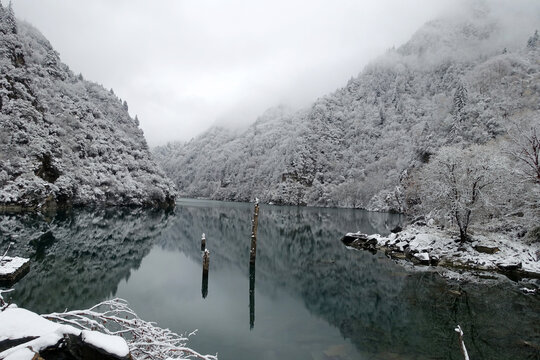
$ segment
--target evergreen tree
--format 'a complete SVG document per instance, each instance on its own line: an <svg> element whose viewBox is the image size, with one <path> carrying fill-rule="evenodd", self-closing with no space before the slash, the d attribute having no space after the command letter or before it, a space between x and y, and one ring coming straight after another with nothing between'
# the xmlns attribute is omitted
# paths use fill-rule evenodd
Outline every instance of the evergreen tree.
<svg viewBox="0 0 540 360"><path fill-rule="evenodd" d="M15 17L12 5L12 2L10 1L7 11L5 14L5 25L6 29L9 33L16 34L17 32L17 26Z"/></svg>
<svg viewBox="0 0 540 360"><path fill-rule="evenodd" d="M467 90L464 85L460 82L457 87L454 93L453 101L454 109L454 117L457 122L462 122L463 120L463 110L466 105L467 101Z"/></svg>
<svg viewBox="0 0 540 360"><path fill-rule="evenodd" d="M539 44L540 37L538 33L538 30L536 30L533 36L531 36L528 40L527 44L527 48L532 49L536 49L538 46L538 42Z"/></svg>

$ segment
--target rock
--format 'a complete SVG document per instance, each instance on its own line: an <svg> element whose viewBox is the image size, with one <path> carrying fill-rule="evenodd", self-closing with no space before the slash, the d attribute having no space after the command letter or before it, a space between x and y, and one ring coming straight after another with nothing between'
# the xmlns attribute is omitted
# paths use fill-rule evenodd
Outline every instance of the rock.
<svg viewBox="0 0 540 360"><path fill-rule="evenodd" d="M402 231L403 230L401 226L398 225L394 227L391 231L391 233L398 233Z"/></svg>
<svg viewBox="0 0 540 360"><path fill-rule="evenodd" d="M365 245L370 246L371 248L371 246L375 247L376 246L378 242L377 243L377 239L373 238L369 238L365 243Z"/></svg>
<svg viewBox="0 0 540 360"><path fill-rule="evenodd" d="M363 234L359 234L349 233L342 237L341 241L347 246L353 245L351 244L357 240L364 241L365 241L368 239L367 235Z"/></svg>
<svg viewBox="0 0 540 360"><path fill-rule="evenodd" d="M520 262L512 263L508 262L510 263L497 263L497 266L500 270L505 271L513 271L522 269L522 263Z"/></svg>
<svg viewBox="0 0 540 360"><path fill-rule="evenodd" d="M432 266L437 266L439 264L440 260L438 256L434 255L430 255L429 265L430 264Z"/></svg>
<svg viewBox="0 0 540 360"><path fill-rule="evenodd" d="M492 247L480 245L477 245L473 248L478 252L488 254L493 254L501 250L497 247Z"/></svg>
<svg viewBox="0 0 540 360"><path fill-rule="evenodd" d="M402 252L403 252L409 247L409 243L408 243L404 241L400 241L394 245L396 249Z"/></svg>
<svg viewBox="0 0 540 360"><path fill-rule="evenodd" d="M425 217L423 216L419 216L417 217L411 221L412 224L416 224L421 223L425 224Z"/></svg>
<svg viewBox="0 0 540 360"><path fill-rule="evenodd" d="M430 257L428 253L423 252L423 253L412 254L412 259L413 263L421 265L430 265Z"/></svg>
<svg viewBox="0 0 540 360"><path fill-rule="evenodd" d="M390 258L398 260L406 260L406 256L404 253L397 251L389 251L387 254Z"/></svg>
<svg viewBox="0 0 540 360"><path fill-rule="evenodd" d="M0 286L7 286L9 287L26 275L30 269L30 260L25 258L17 257L13 257L5 256L0 262Z"/></svg>
<svg viewBox="0 0 540 360"><path fill-rule="evenodd" d="M27 336L29 337L25 337L16 339L8 339L1 341L0 342L0 353L8 349L19 345L35 339L38 337L36 336Z"/></svg>
<svg viewBox="0 0 540 360"><path fill-rule="evenodd" d="M376 238L372 237L368 237L367 235L359 233L349 233L344 236L341 240L346 246L350 246L355 248L373 251L377 250L378 242Z"/></svg>

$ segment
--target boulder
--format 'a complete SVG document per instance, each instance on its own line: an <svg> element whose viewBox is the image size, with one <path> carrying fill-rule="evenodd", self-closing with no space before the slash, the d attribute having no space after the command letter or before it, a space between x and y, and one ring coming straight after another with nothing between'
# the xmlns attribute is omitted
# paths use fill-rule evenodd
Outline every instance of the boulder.
<svg viewBox="0 0 540 360"><path fill-rule="evenodd" d="M26 275L30 269L30 260L26 258L18 257L13 257L5 256L0 258L0 286L4 286L9 287Z"/></svg>
<svg viewBox="0 0 540 360"><path fill-rule="evenodd" d="M508 262L506 263L498 263L496 264L499 269L503 271L514 271L522 269L522 263L520 262Z"/></svg>
<svg viewBox="0 0 540 360"><path fill-rule="evenodd" d="M440 260L440 258L438 256L434 255L430 255L429 264L429 265L433 266L437 266L439 264Z"/></svg>
<svg viewBox="0 0 540 360"><path fill-rule="evenodd" d="M362 241L362 242L367 240L368 238L366 234L350 233L349 233L342 237L341 241L347 246L351 246L353 242L354 242L357 240Z"/></svg>
<svg viewBox="0 0 540 360"><path fill-rule="evenodd" d="M401 226L398 225L396 226L392 229L391 228L391 233L398 233L402 231L403 230Z"/></svg>
<svg viewBox="0 0 540 360"><path fill-rule="evenodd" d="M428 253L422 252L423 253L419 253L413 254L412 258L411 258L414 264L425 265L430 265L430 257Z"/></svg>
<svg viewBox="0 0 540 360"><path fill-rule="evenodd" d="M404 253L397 251L388 251L387 254L390 258L397 260L406 260L406 256Z"/></svg>
<svg viewBox="0 0 540 360"><path fill-rule="evenodd" d="M493 247L481 245L477 245L473 248L478 252L488 254L494 254L501 250L497 247Z"/></svg>

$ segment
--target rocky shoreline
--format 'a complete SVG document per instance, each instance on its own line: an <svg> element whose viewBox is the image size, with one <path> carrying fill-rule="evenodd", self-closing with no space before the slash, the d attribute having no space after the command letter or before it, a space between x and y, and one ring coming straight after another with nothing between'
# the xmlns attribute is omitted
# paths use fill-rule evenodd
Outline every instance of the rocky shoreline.
<svg viewBox="0 0 540 360"><path fill-rule="evenodd" d="M509 236L502 234L475 234L470 242L460 243L458 235L441 229L429 226L409 225L405 229L397 228L388 236L382 236L378 234L348 233L341 240L347 247L374 252L382 252L388 257L397 261L405 261L420 266L442 267L450 269L477 272L494 272L501 273L513 279L528 278L540 279L540 244L534 244L528 245L511 240Z"/></svg>

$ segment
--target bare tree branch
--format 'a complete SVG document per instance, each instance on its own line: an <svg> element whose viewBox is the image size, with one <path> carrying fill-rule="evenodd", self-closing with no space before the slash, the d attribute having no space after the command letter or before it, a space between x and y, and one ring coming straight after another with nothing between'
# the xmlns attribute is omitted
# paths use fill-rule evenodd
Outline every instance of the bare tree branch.
<svg viewBox="0 0 540 360"><path fill-rule="evenodd" d="M50 320L71 325L81 329L90 330L97 330L110 335L118 335L125 338L134 360L151 359L190 359L217 360L217 355L203 355L185 346L188 338L193 332L187 336L177 334L168 329L162 329L152 322L141 320L128 305L127 301L119 298L104 301L86 310L79 310L48 314L43 316Z"/></svg>

